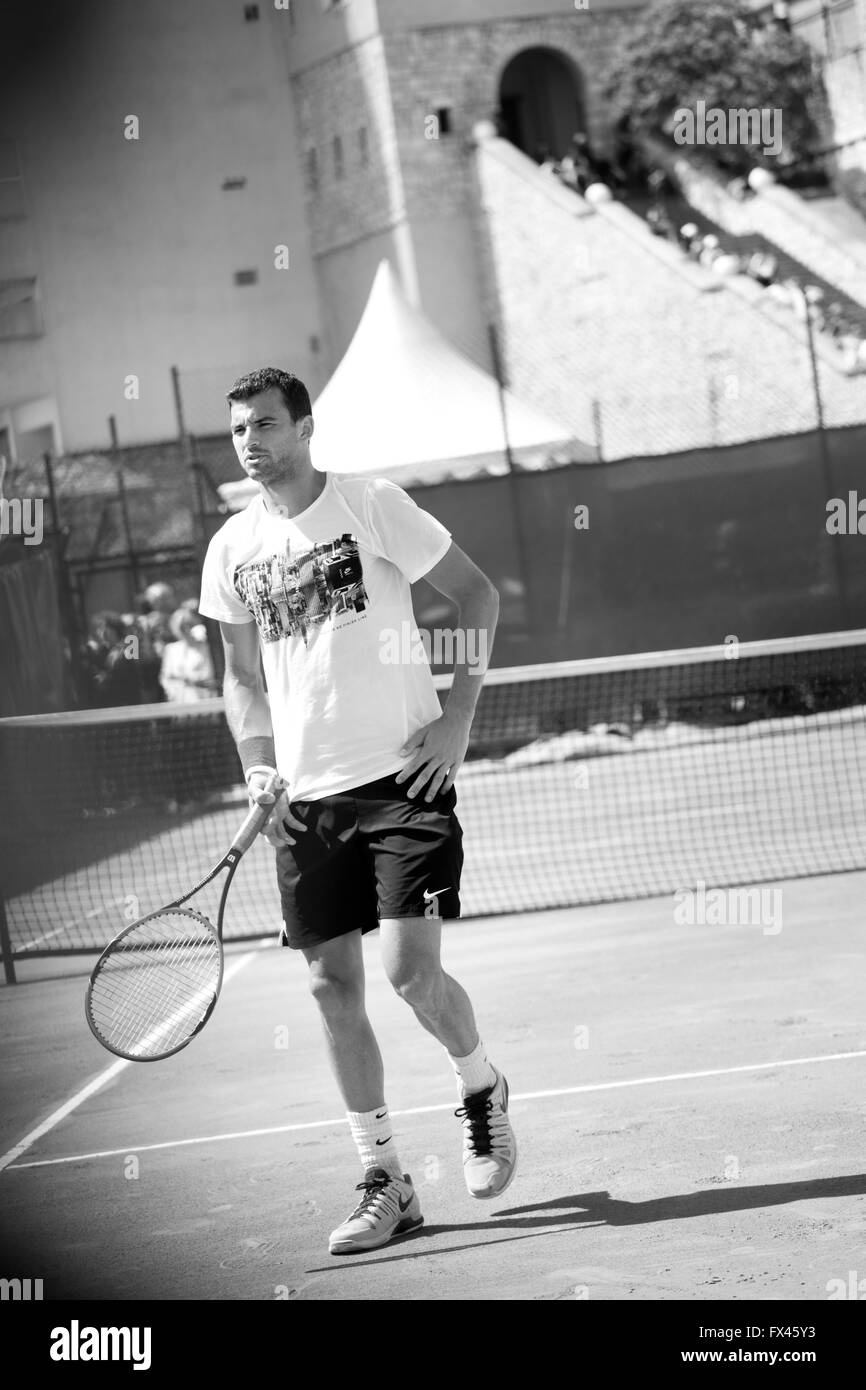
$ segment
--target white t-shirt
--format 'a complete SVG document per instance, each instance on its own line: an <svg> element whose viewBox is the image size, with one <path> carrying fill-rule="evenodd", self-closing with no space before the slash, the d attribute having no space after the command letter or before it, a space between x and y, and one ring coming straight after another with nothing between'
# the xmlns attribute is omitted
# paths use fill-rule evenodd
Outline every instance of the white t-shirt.
<svg viewBox="0 0 866 1390"><path fill-rule="evenodd" d="M443 558L451 543L450 532L395 484L383 479L347 477L328 473L323 491L310 507L290 519L268 511L261 494L225 523L210 542L203 569L200 613L223 622L238 624L257 621L275 740L277 766L294 800L315 800L396 773L407 761L398 751L411 733L442 714L430 669L419 642L409 587Z"/></svg>

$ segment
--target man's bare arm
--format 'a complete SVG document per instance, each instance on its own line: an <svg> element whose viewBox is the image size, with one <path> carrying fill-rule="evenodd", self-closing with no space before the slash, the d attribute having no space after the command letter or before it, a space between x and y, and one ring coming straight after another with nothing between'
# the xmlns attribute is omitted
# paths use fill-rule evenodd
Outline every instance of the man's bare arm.
<svg viewBox="0 0 866 1390"><path fill-rule="evenodd" d="M225 673L223 691L227 722L235 740L245 773L255 765L275 767L275 751L270 711L262 673L258 629L254 621L244 624L220 623L225 659Z"/></svg>
<svg viewBox="0 0 866 1390"><path fill-rule="evenodd" d="M444 557L424 578L458 607L458 634L463 633L463 640L458 642L453 682L445 707L446 712L471 724L484 676L488 666L499 615L499 595L494 585L462 549L453 542Z"/></svg>
<svg viewBox="0 0 866 1390"><path fill-rule="evenodd" d="M268 777L268 770L276 767L274 738L269 705L262 675L258 629L254 621L247 624L220 624L225 656L224 702L227 721L237 746L252 800L260 805L274 804L274 810L262 832L272 845L294 844L287 827L303 830L305 826L290 813L287 791L276 797L264 790Z"/></svg>
<svg viewBox="0 0 866 1390"><path fill-rule="evenodd" d="M403 782L413 778L407 794L414 796L426 785L425 801L430 801L440 792L452 786L466 754L472 720L492 647L498 617L499 597L496 588L460 547L453 543L442 559L424 577L458 607L458 638L457 657L452 685L442 716L412 735L401 751L411 756L395 780Z"/></svg>

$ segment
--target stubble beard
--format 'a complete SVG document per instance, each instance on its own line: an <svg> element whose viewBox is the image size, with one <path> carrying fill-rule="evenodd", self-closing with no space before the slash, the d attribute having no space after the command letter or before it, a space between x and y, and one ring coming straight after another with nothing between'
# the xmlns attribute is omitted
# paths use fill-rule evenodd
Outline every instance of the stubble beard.
<svg viewBox="0 0 866 1390"><path fill-rule="evenodd" d="M284 455L277 459L270 459L264 464L259 466L250 476L252 480L262 485L271 487L291 483L298 477L298 462L289 455Z"/></svg>

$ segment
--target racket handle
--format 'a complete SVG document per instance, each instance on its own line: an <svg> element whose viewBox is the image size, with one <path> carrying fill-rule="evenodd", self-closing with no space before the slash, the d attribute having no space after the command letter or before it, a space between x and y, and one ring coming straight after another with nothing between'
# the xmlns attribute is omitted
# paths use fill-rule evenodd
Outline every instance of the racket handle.
<svg viewBox="0 0 866 1390"><path fill-rule="evenodd" d="M245 853L256 838L272 813L273 804L262 806L253 806L234 838L231 848L241 854ZM262 790L271 791L277 799L284 786L283 780L275 771Z"/></svg>

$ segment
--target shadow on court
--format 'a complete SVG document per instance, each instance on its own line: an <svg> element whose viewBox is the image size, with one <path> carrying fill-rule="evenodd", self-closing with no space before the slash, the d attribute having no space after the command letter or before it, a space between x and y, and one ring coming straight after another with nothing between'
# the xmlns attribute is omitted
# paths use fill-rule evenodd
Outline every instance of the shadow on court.
<svg viewBox="0 0 866 1390"><path fill-rule="evenodd" d="M93 1040L83 1017L84 983L93 958L22 961L26 989L0 989L5 1091L0 1127L8 1157L0 1247L4 1277L43 1277L46 1299L513 1300L593 1299L730 1300L821 1298L861 1266L866 1229L862 1096L866 1071L866 977L862 922L866 873L780 882L784 930L769 936L749 925L680 924L670 898L453 924L444 935L446 968L467 988L492 1057L509 1078L521 1158L515 1185L496 1203L476 1203L465 1192L452 1075L442 1048L417 1024L387 982L375 940L365 945L369 1007L385 1062L387 1086L404 1171L414 1173L427 1224L380 1250L337 1259L327 1254L329 1233L355 1203L358 1166L331 1076L303 962L275 948L237 950L238 968L200 1040L164 1065L117 1067Z"/></svg>
<svg viewBox="0 0 866 1390"><path fill-rule="evenodd" d="M605 1226L631 1226L774 1207L794 1202L866 1195L866 1173L847 1176L719 1190L712 1189L638 1202L616 1200L606 1191L568 1196L505 1210L484 1223L426 1224L388 1247L395 1252L368 1259L349 1257L353 1266L423 1258L431 1252L414 1248L421 1239L467 1231L476 1232L510 1230L527 1233L488 1242L478 1240L462 1245L436 1246L437 1255L476 1248L480 1245L505 1243L510 1239L525 1239L574 1227ZM327 1265L308 1269L307 1274L333 1272L339 1267L333 1261ZM547 1211L564 1213L560 1215L540 1215Z"/></svg>

